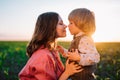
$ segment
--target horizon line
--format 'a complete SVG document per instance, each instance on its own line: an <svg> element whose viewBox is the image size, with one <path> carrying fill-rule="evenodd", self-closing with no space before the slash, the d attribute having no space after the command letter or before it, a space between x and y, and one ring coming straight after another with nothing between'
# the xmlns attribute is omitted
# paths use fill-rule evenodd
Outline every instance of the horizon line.
<svg viewBox="0 0 120 80"><path fill-rule="evenodd" d="M29 42L31 40L0 40L0 42ZM120 41L93 41L96 43L112 43L112 42L116 43L120 43ZM66 40L57 40L57 42L70 42L72 41Z"/></svg>

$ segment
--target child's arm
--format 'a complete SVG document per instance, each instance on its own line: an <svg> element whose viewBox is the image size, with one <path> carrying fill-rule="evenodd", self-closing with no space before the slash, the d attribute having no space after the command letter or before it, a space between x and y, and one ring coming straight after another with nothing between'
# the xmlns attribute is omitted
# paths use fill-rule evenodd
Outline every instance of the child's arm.
<svg viewBox="0 0 120 80"><path fill-rule="evenodd" d="M63 57L66 58L67 58L67 56L68 50L63 47L59 45L57 47L58 52L60 52Z"/></svg>
<svg viewBox="0 0 120 80"><path fill-rule="evenodd" d="M84 38L80 38L82 39L80 40L78 48L79 50L82 54L80 54L80 60L79 64L83 66L92 65L98 63L100 60L100 56L96 48L92 39L88 37L82 37Z"/></svg>

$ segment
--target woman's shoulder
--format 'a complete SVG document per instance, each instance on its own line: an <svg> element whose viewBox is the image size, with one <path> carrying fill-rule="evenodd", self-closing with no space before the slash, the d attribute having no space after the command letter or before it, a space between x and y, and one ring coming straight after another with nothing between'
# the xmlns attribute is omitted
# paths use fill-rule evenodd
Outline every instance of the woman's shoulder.
<svg viewBox="0 0 120 80"><path fill-rule="evenodd" d="M32 74L34 73L31 71L35 70L39 72L40 71L42 70L40 69L45 69L47 65L48 66L51 66L48 64L53 63L51 61L51 57L49 56L50 52L48 49L38 49L38 50L33 53L33 54L29 59L23 69L20 73L19 76L23 75L25 75L23 74L28 75L29 73Z"/></svg>
<svg viewBox="0 0 120 80"><path fill-rule="evenodd" d="M42 48L38 49L38 50L34 52L32 56L45 56L49 55L50 51L46 48L40 49Z"/></svg>
<svg viewBox="0 0 120 80"><path fill-rule="evenodd" d="M42 61L42 63L48 61L49 61L50 57L50 51L49 50L45 48L46 49L39 49L33 53L33 54L30 58L28 62L32 64L29 65L37 64L41 63Z"/></svg>

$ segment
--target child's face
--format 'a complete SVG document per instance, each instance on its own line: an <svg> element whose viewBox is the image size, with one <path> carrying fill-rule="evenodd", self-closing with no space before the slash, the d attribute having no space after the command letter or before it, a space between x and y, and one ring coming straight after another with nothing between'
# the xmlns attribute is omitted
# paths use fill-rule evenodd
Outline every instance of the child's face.
<svg viewBox="0 0 120 80"><path fill-rule="evenodd" d="M56 29L57 33L57 37L65 37L66 35L66 27L68 27L64 24L62 19L61 18L60 16L58 22Z"/></svg>
<svg viewBox="0 0 120 80"><path fill-rule="evenodd" d="M79 33L80 31L80 29L76 26L74 22L69 20L69 24L68 27L71 34L71 35L75 35Z"/></svg>

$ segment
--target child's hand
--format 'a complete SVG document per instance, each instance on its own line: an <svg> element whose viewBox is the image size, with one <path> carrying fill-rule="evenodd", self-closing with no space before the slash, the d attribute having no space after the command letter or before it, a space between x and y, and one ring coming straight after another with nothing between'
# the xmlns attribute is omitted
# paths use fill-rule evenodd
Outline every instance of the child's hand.
<svg viewBox="0 0 120 80"><path fill-rule="evenodd" d="M58 52L60 52L63 57L66 58L67 58L67 51L65 52L64 48L62 46L58 45L56 48Z"/></svg>
<svg viewBox="0 0 120 80"><path fill-rule="evenodd" d="M72 50L74 52L68 52L68 56L67 54L68 59L75 61L78 61L79 63L80 59L80 55L78 51L78 49L74 50L76 51Z"/></svg>
<svg viewBox="0 0 120 80"><path fill-rule="evenodd" d="M62 46L58 45L56 48L58 52L63 53L64 53L64 48Z"/></svg>

